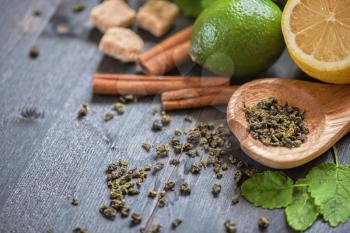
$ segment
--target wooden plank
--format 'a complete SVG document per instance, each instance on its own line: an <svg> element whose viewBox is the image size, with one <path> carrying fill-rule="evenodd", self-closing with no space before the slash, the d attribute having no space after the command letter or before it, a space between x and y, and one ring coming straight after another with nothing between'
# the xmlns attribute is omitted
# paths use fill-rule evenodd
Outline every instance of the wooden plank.
<svg viewBox="0 0 350 233"><path fill-rule="evenodd" d="M37 152L41 147L41 142L49 129L59 117L56 115L65 115L61 110L67 99L76 96L76 89L84 91L84 101L80 98L75 108L74 115L82 102L87 102L90 98L89 88L92 75L100 56L96 48L96 37L90 37L90 24L86 27L84 18L87 18L88 11L79 16L78 22L73 21L75 16L70 13L71 2L60 6L51 22L37 41L40 46L41 52L39 58L34 61L17 59L27 56L27 50L19 54L15 50L10 58L1 68L6 74L1 81L7 85L1 93L4 104L9 109L4 109L4 117L2 121L3 129L3 143L2 150L4 154L4 162L1 171L6 179L1 180L3 185L10 187L1 191L1 205L5 204L12 187L15 186L17 178L28 165ZM33 121L20 119L19 113L24 106L44 113L45 117ZM62 22L68 22L68 26L72 26L72 34L58 36L53 29ZM16 69L19 61L23 66L20 70ZM12 95L16 98L4 98ZM61 63L57 58L64 58ZM28 214L33 217L33 212ZM16 144L21 146L15 148ZM11 203L11 199L6 203ZM66 54L67 50L71 53Z"/></svg>
<svg viewBox="0 0 350 233"><path fill-rule="evenodd" d="M37 82L37 75L47 76L49 74L38 72L36 75L33 70L33 64L28 58L28 52L33 42L42 31L51 16L55 10L60 0L50 1L40 0L36 1L32 0L22 2L14 1L7 1L2 3L2 13L0 16L0 40L2 43L0 47L0 55L1 59L0 68L1 72L0 77L0 84L1 90L0 97L0 101L2 108L0 115L1 137L0 147L2 152L2 162L0 166L1 182L2 186L8 188L0 190L0 210L4 203L9 191L14 185L15 181L26 162L30 157L30 152L34 147L40 137L40 132L44 131L47 126L47 121L41 120L40 124L36 122L27 122L19 120L20 112L25 109L31 109L41 113L43 109L37 105L31 106L39 99L43 99L38 94L35 98L30 94L35 86L34 83ZM33 17L33 11L40 8L44 13L41 17Z"/></svg>
<svg viewBox="0 0 350 233"><path fill-rule="evenodd" d="M4 0L2 3L2 13L0 16L0 33L1 49L0 58L3 65L7 63L9 58L13 58L13 54L21 55L24 51L25 56L32 45L30 45L40 33L46 25L51 16L57 7L57 5L63 0L51 0L53 1L38 0L18 1ZM36 10L41 10L43 13L41 17L37 17L32 14Z"/></svg>
<svg viewBox="0 0 350 233"><path fill-rule="evenodd" d="M197 120L204 121L225 122L225 108L209 108L196 110L171 112L172 121L165 131L155 133L150 130L152 122L155 118L152 114L152 106L160 106L159 97L149 97L127 106L125 114L105 123L102 115L111 109L111 104L117 99L113 97L92 96L91 91L92 74L97 70L114 72L138 72L137 66L124 65L110 58L102 57L97 50L97 44L100 34L95 30L91 31L91 24L87 23L88 11L96 2L86 1L88 10L78 14L71 14L70 7L74 1L65 1L57 10L49 23L41 26L45 29L29 35L25 34L15 43L8 39L6 45L0 47L0 52L4 51L6 58L0 65L1 74L0 83L0 103L2 107L0 114L0 148L2 153L0 167L0 183L2 188L0 192L0 232L44 232L50 228L57 232L70 232L75 226L87 227L90 232L138 232L139 227L159 223L163 225L163 232L170 232L170 222L177 217L185 220L176 232L225 232L223 222L227 219L231 219L237 223L238 232L258 232L257 220L262 214L271 218L271 225L266 232L294 232L287 226L283 210L266 210L254 207L242 199L239 204L232 207L230 203L233 192L237 190L233 182L233 170L226 172L221 180L217 180L210 169L204 171L198 176L187 173L191 160L185 155L181 156L182 162L176 169L168 164L170 157L162 160L167 166L155 176L150 176L142 186L140 195L128 198L128 204L131 210L141 212L144 220L140 226L130 228L128 219L117 219L113 222L103 218L98 211L99 205L108 204L108 190L105 186L105 167L111 161L127 159L132 167L141 167L148 162L154 162L154 150L148 154L140 146L146 140L156 145L168 142L176 127L187 129L194 125L183 121L184 114L190 114ZM160 189L167 180L188 181L192 186L192 194L187 197L178 196L178 192L168 194L169 204L163 208L158 208L155 201L147 198L148 191L153 188ZM262 76L275 76L297 77L301 74L285 52L280 60ZM332 161L331 153L327 154L300 168L287 170L288 174L295 178L305 175L310 168L326 160ZM349 222L334 229L320 220L307 232L348 232L350 228ZM342 162L349 162L350 140L349 135L340 142L338 146ZM25 106L45 115L33 120L25 120L20 117L20 112ZM30 60L26 58L28 49L34 41L40 45L41 53L37 60ZM76 114L82 103L89 103L90 114L79 122L76 118ZM191 62L179 68L180 72L198 74L205 72L196 67ZM217 200L212 197L211 189L214 182L224 185L222 192ZM55 30L59 24L67 24L71 30L65 35L58 35ZM236 155L244 159L260 169L265 169L248 159L239 149L236 141ZM149 46L158 41L147 33L139 31ZM180 17L173 32L186 25L190 21ZM6 6L11 13L14 5L22 5L17 1L7 1ZM75 207L69 203L73 196L79 197L80 205ZM8 27L9 36L17 35L20 30ZM34 2L21 6L22 11L34 6ZM141 3L137 1L129 1L136 7ZM235 78L235 84L244 81Z"/></svg>
<svg viewBox="0 0 350 233"><path fill-rule="evenodd" d="M85 38L89 28L84 28L85 19L89 16L87 11L77 15L73 14L70 9L71 3L66 3L66 6L62 5L59 11L66 11L67 15L60 18L67 19L77 27L85 29L78 35L68 38L64 36L54 35L51 29L55 21L45 27L45 32L41 28L36 34L42 34L36 41L40 47L40 56L34 60L29 59L28 52L36 36L23 32L20 37L22 51L16 46L9 53L9 57L0 63L1 77L1 84L0 103L3 107L1 113L1 121L2 129L0 133L2 139L0 147L3 154L0 166L0 173L3 178L2 184L9 189L0 190L0 208L8 196L10 189L14 184L19 175L33 155L38 146L58 113L65 102L72 94L73 88L80 82L89 85L91 76L100 57L96 47L86 42L81 42L79 38ZM42 113L40 118L35 120L26 120L21 117L21 111L32 111ZM52 1L52 5L45 4L39 8L46 12L54 12L56 5ZM10 30L7 35L16 38L18 29L14 27L15 34ZM5 44L2 48L6 50L13 45ZM26 7L34 10L38 7Z"/></svg>

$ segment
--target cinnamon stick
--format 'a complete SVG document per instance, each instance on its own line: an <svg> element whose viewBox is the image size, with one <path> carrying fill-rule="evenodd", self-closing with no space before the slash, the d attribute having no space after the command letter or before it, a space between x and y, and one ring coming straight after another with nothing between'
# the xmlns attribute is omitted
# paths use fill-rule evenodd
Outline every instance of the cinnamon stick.
<svg viewBox="0 0 350 233"><path fill-rule="evenodd" d="M186 77L174 76L144 76L138 75L116 74L96 74L93 83L93 92L97 94L108 94L112 95L121 94L149 95L159 94L165 91L192 88L199 87L228 86L230 79L227 77L198 77L190 76Z"/></svg>
<svg viewBox="0 0 350 233"><path fill-rule="evenodd" d="M229 83L230 78L223 76L155 76L157 75L152 76L148 76L133 74L127 74L107 73L97 73L94 75L94 79L99 79L118 80L139 81L185 81L189 82L198 81L204 80L204 81L208 80L209 81L214 83L212 84L220 84L218 85L213 85L216 86L221 86L222 83L226 83L225 84Z"/></svg>
<svg viewBox="0 0 350 233"><path fill-rule="evenodd" d="M183 63L190 58L189 53L190 41L188 40L178 45L164 51L147 60L144 62L142 61L138 63L141 67L144 73L150 75L161 75L166 73L174 68L178 65L182 64Z"/></svg>
<svg viewBox="0 0 350 233"><path fill-rule="evenodd" d="M187 109L192 108L206 107L204 106L216 105L227 104L230 99L232 95L211 95L209 96L202 96L194 98L171 101L163 101L162 104L164 110Z"/></svg>
<svg viewBox="0 0 350 233"><path fill-rule="evenodd" d="M169 110L182 109L195 108L213 105L227 104L229 100L234 92L238 89L238 86L228 86L226 87L215 87L195 88L172 91L162 93L162 104L164 110Z"/></svg>
<svg viewBox="0 0 350 233"><path fill-rule="evenodd" d="M177 45L191 39L192 31L192 27L190 26L186 28L171 36L152 48L148 50L141 55L140 55L138 59L139 63L144 63L151 58L161 53L166 50L176 46Z"/></svg>
<svg viewBox="0 0 350 233"><path fill-rule="evenodd" d="M216 95L232 95L234 91L238 90L238 86L221 86L219 87L212 87L194 88L177 90L173 91L169 91L162 93L161 99L164 101L176 100L187 99L203 96Z"/></svg>

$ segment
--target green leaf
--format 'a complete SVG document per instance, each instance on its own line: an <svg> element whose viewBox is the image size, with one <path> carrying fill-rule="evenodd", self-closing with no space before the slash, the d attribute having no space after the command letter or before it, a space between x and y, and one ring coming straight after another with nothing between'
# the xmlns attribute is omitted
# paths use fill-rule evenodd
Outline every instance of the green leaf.
<svg viewBox="0 0 350 233"><path fill-rule="evenodd" d="M244 197L255 205L260 206L264 208L279 208L288 206L292 202L293 188L293 181L287 176L281 172L265 171L265 172L257 174L243 183L241 188L241 192Z"/></svg>
<svg viewBox="0 0 350 233"><path fill-rule="evenodd" d="M288 222L289 226L298 231L303 231L312 225L317 218L319 214L319 208L315 205L314 200L311 196L307 190L307 183L306 179L299 179L296 183L293 194L293 201L285 210L286 217Z"/></svg>
<svg viewBox="0 0 350 233"><path fill-rule="evenodd" d="M306 178L309 185L308 190L315 201L315 204L320 207L320 212L323 216L325 220L329 222L330 225L334 227L341 223L345 223L350 216L350 165L338 165L331 163L323 163L317 167L313 168L309 173Z"/></svg>
<svg viewBox="0 0 350 233"><path fill-rule="evenodd" d="M182 12L185 16L190 16L195 17L199 15L203 9L201 4L201 0L174 0L174 1L180 8Z"/></svg>

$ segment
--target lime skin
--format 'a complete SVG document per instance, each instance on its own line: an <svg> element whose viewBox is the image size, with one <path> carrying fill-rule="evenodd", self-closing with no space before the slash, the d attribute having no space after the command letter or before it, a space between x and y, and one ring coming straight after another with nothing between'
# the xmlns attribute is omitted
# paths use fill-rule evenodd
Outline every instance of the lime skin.
<svg viewBox="0 0 350 233"><path fill-rule="evenodd" d="M193 30L190 54L193 60L207 69L219 74L239 76L247 76L255 74L265 70L270 67L275 60L280 56L285 46L281 29L281 17L282 13L279 7L275 3L270 0L218 0L213 3L201 13L195 22Z"/></svg>

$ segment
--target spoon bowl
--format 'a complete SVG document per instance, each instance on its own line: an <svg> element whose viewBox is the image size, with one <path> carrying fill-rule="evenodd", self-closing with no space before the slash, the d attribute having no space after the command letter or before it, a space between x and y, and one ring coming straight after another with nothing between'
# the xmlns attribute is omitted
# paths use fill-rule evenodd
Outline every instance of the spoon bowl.
<svg viewBox="0 0 350 233"><path fill-rule="evenodd" d="M325 152L337 142L342 137L350 131L350 85L332 85L294 80L287 80L275 78L259 80L247 83L243 85L234 93L229 102L227 110L227 117L228 125L230 129L240 142L241 149L250 157L260 163L273 168L284 169L296 167L306 163L316 158ZM298 147L294 148L278 147L268 146L253 138L246 129L248 125L243 109L244 104L249 107L255 106L259 102L272 96L276 97L281 105L287 102L291 106L295 106L305 111L305 120L308 124L309 132L307 136L307 140Z"/></svg>

